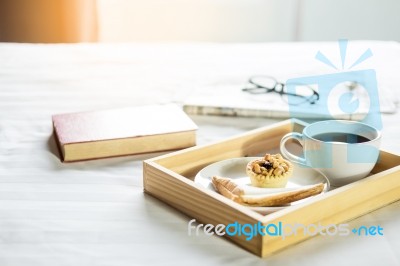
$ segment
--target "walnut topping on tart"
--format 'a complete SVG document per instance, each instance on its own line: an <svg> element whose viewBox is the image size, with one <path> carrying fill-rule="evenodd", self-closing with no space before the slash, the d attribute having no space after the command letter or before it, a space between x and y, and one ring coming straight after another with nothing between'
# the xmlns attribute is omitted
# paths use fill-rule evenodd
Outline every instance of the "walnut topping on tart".
<svg viewBox="0 0 400 266"><path fill-rule="evenodd" d="M283 158L280 154L270 155L272 154L266 154L263 158L257 159L252 161L247 164L246 168L246 172L250 178L253 186L260 187L268 187L270 188L285 187L287 183L288 179L292 173L293 167L291 163Z"/></svg>

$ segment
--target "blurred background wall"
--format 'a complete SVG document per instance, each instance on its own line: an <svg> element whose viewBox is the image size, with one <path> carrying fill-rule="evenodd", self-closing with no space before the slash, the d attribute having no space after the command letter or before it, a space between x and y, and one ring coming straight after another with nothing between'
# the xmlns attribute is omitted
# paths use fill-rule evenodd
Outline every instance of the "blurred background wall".
<svg viewBox="0 0 400 266"><path fill-rule="evenodd" d="M111 42L193 41L226 42L306 41L334 41L340 38L358 39L393 40L400 41L400 0L394 0L241 0L0 0L0 41L33 42L86 42L90 41Z"/></svg>
<svg viewBox="0 0 400 266"><path fill-rule="evenodd" d="M96 0L0 0L0 41L19 42L43 42L47 43L62 42L84 42L97 41L98 30L97 25L98 21Z"/></svg>
<svg viewBox="0 0 400 266"><path fill-rule="evenodd" d="M184 40L229 42L236 41L249 42L272 41L276 40L291 41L296 33L297 15L297 0L287 0L149 0L145 1L133 0L98 0L99 20L101 31L99 37L101 41L154 40Z"/></svg>

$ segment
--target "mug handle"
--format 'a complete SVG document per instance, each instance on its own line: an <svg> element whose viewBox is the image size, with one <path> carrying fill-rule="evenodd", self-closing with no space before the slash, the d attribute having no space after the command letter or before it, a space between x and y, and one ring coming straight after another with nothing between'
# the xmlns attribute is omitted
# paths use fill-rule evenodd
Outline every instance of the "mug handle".
<svg viewBox="0 0 400 266"><path fill-rule="evenodd" d="M303 148L304 146L304 144L303 135L299 133L295 132L290 132L292 133L289 133L284 136L283 137L280 142L280 150L283 156L290 160L291 161L301 164L306 165L306 161L305 158L300 157L293 154L288 151L285 146L286 142L290 139L294 139L298 141L301 145Z"/></svg>

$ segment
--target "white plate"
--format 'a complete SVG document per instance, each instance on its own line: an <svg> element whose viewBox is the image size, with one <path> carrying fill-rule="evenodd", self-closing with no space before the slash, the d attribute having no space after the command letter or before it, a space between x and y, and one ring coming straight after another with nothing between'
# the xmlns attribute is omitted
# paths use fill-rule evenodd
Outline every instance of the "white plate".
<svg viewBox="0 0 400 266"><path fill-rule="evenodd" d="M284 188L263 188L253 187L250 182L250 178L246 175L246 166L248 162L260 158L258 157L242 157L240 158L233 158L217 162L207 166L198 173L195 178L195 182L211 190L215 191L211 181L212 176L218 176L230 178L236 183L244 189L245 193L250 195L275 193L285 191L289 191L301 187L313 185L320 183L326 184L324 192L329 189L329 184L325 176L313 169L309 168L293 163L293 174L289 179L287 186ZM254 210L261 213L266 214L280 210L288 206L272 207L250 207ZM309 199L308 198L290 204L294 205Z"/></svg>

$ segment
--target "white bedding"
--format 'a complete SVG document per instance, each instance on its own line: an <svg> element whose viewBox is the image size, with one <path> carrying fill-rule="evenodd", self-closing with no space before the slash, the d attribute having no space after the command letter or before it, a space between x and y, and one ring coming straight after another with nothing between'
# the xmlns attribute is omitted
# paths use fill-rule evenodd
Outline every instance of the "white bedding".
<svg viewBox="0 0 400 266"><path fill-rule="evenodd" d="M211 84L242 83L253 74L267 74L283 79L294 76L329 73L334 71L313 59L318 49L335 58L339 58L336 43L273 43L269 44L88 44L56 45L0 44L0 265L158 265L162 264L219 265L227 264L244 265L356 265L400 265L400 202L395 203L350 222L350 226L379 225L384 228L384 236L368 237L316 237L281 252L267 259L260 259L224 239L202 235L196 237L187 235L187 222L191 219L142 192L142 160L155 155L118 158L70 164L60 163L52 133L51 114L170 102L182 102L191 90ZM392 42L352 42L348 50L355 56L369 47L375 56L357 69L375 68L383 92L395 101L400 95L400 44ZM272 119L211 117L192 117L199 127L198 144L208 143L276 121ZM400 115L383 115L383 149L400 154Z"/></svg>

